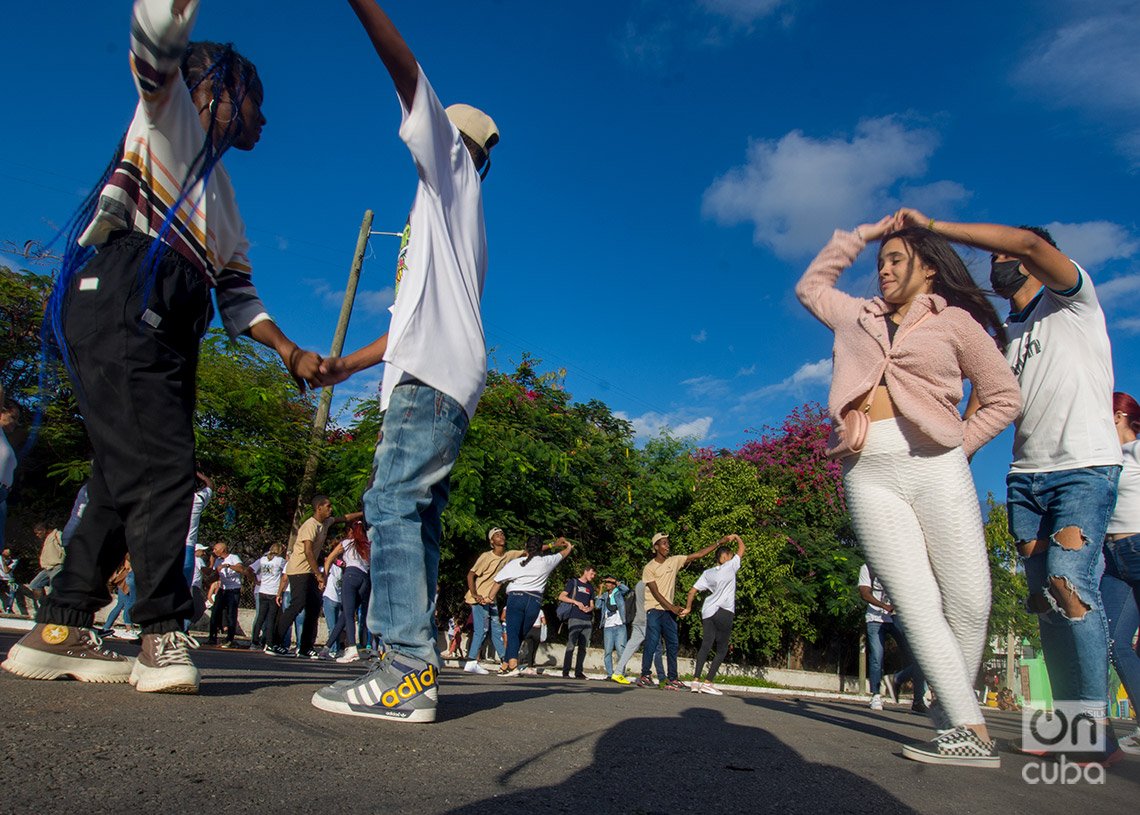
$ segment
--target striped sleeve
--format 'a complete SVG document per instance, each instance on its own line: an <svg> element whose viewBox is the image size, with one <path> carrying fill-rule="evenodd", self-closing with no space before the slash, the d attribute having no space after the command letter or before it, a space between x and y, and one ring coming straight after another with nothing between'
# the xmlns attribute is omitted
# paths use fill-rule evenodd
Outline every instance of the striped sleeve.
<svg viewBox="0 0 1140 815"><path fill-rule="evenodd" d="M251 276L251 266L247 255L249 242L243 237L238 248L229 260L224 268L219 271L215 280L217 305L226 331L231 338L236 338L245 333L256 323L271 319L253 284Z"/></svg>
<svg viewBox="0 0 1140 815"><path fill-rule="evenodd" d="M178 76L182 59L197 15L200 0L190 0L181 15L175 16L172 11L172 0L135 0L131 30L131 68L141 100L149 115L159 112L168 99L171 80Z"/></svg>

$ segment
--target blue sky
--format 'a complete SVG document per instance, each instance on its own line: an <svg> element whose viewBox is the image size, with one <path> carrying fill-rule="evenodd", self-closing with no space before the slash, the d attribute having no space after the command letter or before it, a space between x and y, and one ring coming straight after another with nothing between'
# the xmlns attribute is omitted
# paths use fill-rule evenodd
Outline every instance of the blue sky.
<svg viewBox="0 0 1140 815"><path fill-rule="evenodd" d="M510 369L525 350L567 371L567 387L577 399L601 398L647 435L666 425L712 446L734 446L805 400L826 400L831 336L794 301L793 282L834 228L874 221L903 201L937 218L1051 224L1063 250L1090 269L1108 313L1119 390L1140 391L1131 363L1140 347L1140 227L1136 202L1140 175L1140 2L908 3L893 14L838 0L625 0L577 4L500 2L397 2L386 5L444 102L467 101L492 113L503 132L485 194L491 262L483 304L489 345L497 366ZM327 351L363 210L376 210L375 230L401 230L415 187L414 167L397 135L398 107L390 81L349 9L343 2L204 0L195 37L231 41L260 67L268 124L255 151L226 157L253 246L254 280L279 324L302 345ZM129 2L14 3L0 60L10 88L0 145L0 242L48 238L96 178L133 112L134 92L127 66ZM353 349L386 330L397 240L377 235L372 240L347 344ZM1001 495L1011 440L1008 432L976 456L978 490ZM866 254L842 282L854 294L873 294L872 261ZM378 371L338 388L339 398L376 389ZM984 280L988 259L966 252L976 274Z"/></svg>

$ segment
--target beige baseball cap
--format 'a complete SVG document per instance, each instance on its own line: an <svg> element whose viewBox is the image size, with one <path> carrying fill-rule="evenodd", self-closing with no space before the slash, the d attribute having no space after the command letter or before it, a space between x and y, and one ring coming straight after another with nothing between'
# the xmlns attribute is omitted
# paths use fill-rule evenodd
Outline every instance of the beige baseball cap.
<svg viewBox="0 0 1140 815"><path fill-rule="evenodd" d="M667 534L658 532L652 537L651 545L655 545L659 541L663 539L668 539L669 537Z"/></svg>
<svg viewBox="0 0 1140 815"><path fill-rule="evenodd" d="M454 104L446 108L447 116L460 132L466 135L488 152L500 140L500 134L497 126L491 117L482 111L472 106L465 104Z"/></svg>

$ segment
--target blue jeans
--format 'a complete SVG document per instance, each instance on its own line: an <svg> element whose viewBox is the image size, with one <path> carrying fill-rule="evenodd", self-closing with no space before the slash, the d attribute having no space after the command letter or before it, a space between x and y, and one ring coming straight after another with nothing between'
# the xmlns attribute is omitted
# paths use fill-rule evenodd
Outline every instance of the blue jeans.
<svg viewBox="0 0 1140 815"><path fill-rule="evenodd" d="M871 693L875 695L879 694L883 671L883 659L886 639L888 635L894 638L910 664L893 676L897 688L911 678L914 682L914 700L917 705L925 694L925 683L924 676L912 657L901 629L892 622L884 622L866 621L869 656L869 677Z"/></svg>
<svg viewBox="0 0 1140 815"><path fill-rule="evenodd" d="M1096 715L1103 715L1107 693L1108 631L1100 589L1103 560L1101 542L1115 504L1120 466L1103 466L1039 473L1010 473L1007 477L1007 506L1010 533L1017 542L1028 585L1030 610L1038 615L1043 652L1054 699L1082 703ZM1054 577L1064 581L1085 611L1079 616L1068 614L1052 592ZM1075 526L1084 539L1080 549L1066 549L1055 538L1057 532Z"/></svg>
<svg viewBox="0 0 1140 815"><path fill-rule="evenodd" d="M542 596L540 593L523 592L509 592L507 596L506 611L506 628L507 640L505 661L517 661L521 644L529 633L540 613Z"/></svg>
<svg viewBox="0 0 1140 815"><path fill-rule="evenodd" d="M440 555L441 515L449 498L449 478L470 420L457 400L422 383L406 383L394 387L384 419L374 461L374 474L371 488L364 494L364 513L370 527L372 594L368 616L368 629L381 633L390 650L441 667L436 645L435 606Z"/></svg>
<svg viewBox="0 0 1140 815"><path fill-rule="evenodd" d="M325 646L331 651L336 651L339 647L337 643L339 636L339 629L342 627L341 620L343 608L342 603L338 603L326 597L322 597L323 613L326 621L326 625L329 636Z"/></svg>
<svg viewBox="0 0 1140 815"><path fill-rule="evenodd" d="M108 615L104 625L104 631L112 628L121 613L125 624L129 626L132 625L131 616L131 611L133 607L136 593L134 572L132 571L127 574L126 580L128 592L124 594L121 590L117 595L117 602Z"/></svg>
<svg viewBox="0 0 1140 815"><path fill-rule="evenodd" d="M1109 644L1112 662L1133 706L1140 702L1140 656L1131 646L1140 621L1140 534L1117 540L1105 540L1105 571L1100 584L1110 637Z"/></svg>
<svg viewBox="0 0 1140 815"><path fill-rule="evenodd" d="M663 638L665 646L667 670L667 678L672 681L677 679L677 659L679 644L677 618L670 612L659 609L654 609L647 612L646 638L643 653L641 676L649 675L652 660Z"/></svg>
<svg viewBox="0 0 1140 815"><path fill-rule="evenodd" d="M4 549L5 530L7 515L7 500L10 488L0 483L0 551Z"/></svg>
<svg viewBox="0 0 1140 815"><path fill-rule="evenodd" d="M489 622L491 639L494 651L501 662L504 656L502 630L497 604L490 604L484 605L476 604L471 606L473 622L473 630L468 652L470 660L478 660Z"/></svg>
<svg viewBox="0 0 1140 815"><path fill-rule="evenodd" d="M361 623L367 613L370 584L368 573L356 567L349 567L344 570L342 585L342 594L341 613L334 623L330 621L328 643L330 647L338 640L341 633L345 634L347 647L357 647L358 629L357 616L359 611ZM367 633L359 634L361 647L369 647L369 643ZM326 620L328 620L328 613L326 604Z"/></svg>
<svg viewBox="0 0 1140 815"><path fill-rule="evenodd" d="M607 677L614 674L612 660L613 653L616 651L620 657L626 646L628 637L626 626L621 625L603 628L604 666Z"/></svg>

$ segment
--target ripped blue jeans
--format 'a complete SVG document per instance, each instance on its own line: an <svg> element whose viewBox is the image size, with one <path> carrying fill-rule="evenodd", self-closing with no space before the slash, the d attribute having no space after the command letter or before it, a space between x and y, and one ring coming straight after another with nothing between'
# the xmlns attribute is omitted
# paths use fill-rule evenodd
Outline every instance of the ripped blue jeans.
<svg viewBox="0 0 1140 815"><path fill-rule="evenodd" d="M1010 533L1017 543L1029 590L1029 610L1038 616L1043 651L1054 700L1080 702L1094 715L1105 716L1108 668L1108 629L1099 586L1104 567L1102 543L1116 500L1120 466L1100 466L1050 472L1010 473L1007 477L1007 507ZM1058 539L1058 533L1069 528L1080 530L1080 548L1066 548Z"/></svg>

